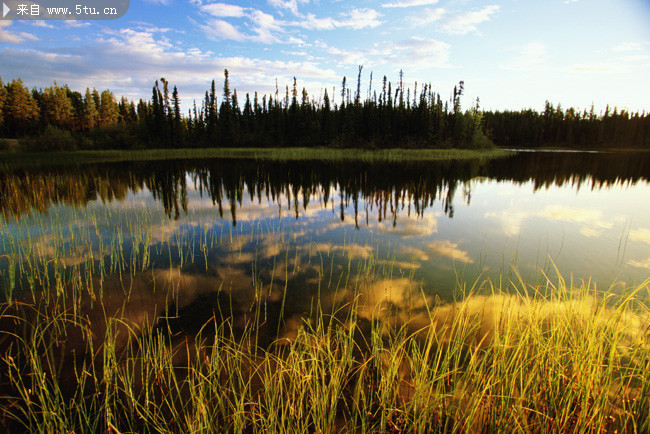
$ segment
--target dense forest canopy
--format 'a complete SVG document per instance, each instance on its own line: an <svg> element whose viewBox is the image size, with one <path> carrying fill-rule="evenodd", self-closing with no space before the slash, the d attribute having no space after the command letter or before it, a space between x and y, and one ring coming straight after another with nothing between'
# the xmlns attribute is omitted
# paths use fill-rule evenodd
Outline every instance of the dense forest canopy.
<svg viewBox="0 0 650 434"><path fill-rule="evenodd" d="M214 79L201 102L194 102L188 113L181 113L180 92L163 77L154 83L151 100L130 101L124 97L118 98L109 90L86 89L84 94L56 83L45 89L28 89L18 77L5 85L0 78L0 138L19 138L20 149L26 151L203 147L299 147L424 148L482 148L494 146L529 148L544 146L557 146L586 149L597 148L650 148L650 115L607 108L604 113L570 108L565 110L548 102L542 114L532 109L516 111L482 111L478 99L468 109L462 110L463 80L454 88L449 99L444 99L426 83L405 87L402 72L394 85L384 76L378 86L372 82L372 73L367 87L361 83L361 67L354 89L344 76L339 90L332 88L332 95L326 90L317 98L298 88L296 79L282 90L277 86L274 94L239 96L236 89L231 90L228 71L224 71L223 89L218 93ZM7 141L0 141L0 148L9 146Z"/></svg>

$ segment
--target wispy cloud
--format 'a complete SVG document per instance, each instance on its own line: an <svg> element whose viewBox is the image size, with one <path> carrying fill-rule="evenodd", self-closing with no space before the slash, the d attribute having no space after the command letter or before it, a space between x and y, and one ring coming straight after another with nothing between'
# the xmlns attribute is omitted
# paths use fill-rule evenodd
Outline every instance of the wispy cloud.
<svg viewBox="0 0 650 434"><path fill-rule="evenodd" d="M354 65L365 64L370 66L387 64L396 65L405 65L410 71L421 65L425 65L429 67L449 67L449 61L451 46L444 42L426 38L413 37L408 39L396 41L387 41L374 44L373 48L350 50L330 46L321 41L316 41L315 46L322 49L340 64Z"/></svg>
<svg viewBox="0 0 650 434"><path fill-rule="evenodd" d="M418 37L414 37L404 40L386 43L386 50L384 53L384 58L386 62L394 62L399 65L406 64L411 67L415 67L419 65L424 65L436 67L449 67L449 60L451 48L450 44L433 39Z"/></svg>
<svg viewBox="0 0 650 434"><path fill-rule="evenodd" d="M425 8L425 10L420 12L416 15L409 17L408 21L413 25L418 27L430 24L437 21L441 20L446 14L446 10L442 8L430 9L432 8Z"/></svg>
<svg viewBox="0 0 650 434"><path fill-rule="evenodd" d="M231 40L242 41L248 38L244 34L240 32L238 28L226 21L218 19L210 19L204 24L199 26L204 32L207 37L213 40L227 39Z"/></svg>
<svg viewBox="0 0 650 434"><path fill-rule="evenodd" d="M257 42L267 44L283 42L281 36L284 32L283 27L284 23L278 20L272 15L265 13L258 9L246 8L234 5L222 3L213 3L200 6L201 12L211 16L198 26L210 40L229 40ZM245 32L237 25L221 18L232 18L241 19L242 24L247 23L252 32Z"/></svg>
<svg viewBox="0 0 650 434"><path fill-rule="evenodd" d="M382 7L387 8L404 8L418 6L433 5L439 2L437 0L399 0L394 2L386 3L382 4Z"/></svg>
<svg viewBox="0 0 650 434"><path fill-rule="evenodd" d="M14 44L19 44L25 41L34 41L39 39L35 35L25 32L13 32L7 29L12 23L12 21L6 21L2 20L4 21L0 21L0 42L4 42Z"/></svg>
<svg viewBox="0 0 650 434"><path fill-rule="evenodd" d="M304 4L309 2L309 0L267 0L270 5L279 9L283 9L291 11L293 14L298 15L298 4Z"/></svg>
<svg viewBox="0 0 650 434"><path fill-rule="evenodd" d="M207 4L200 7L201 10L210 14L217 17L244 17L246 9L240 6L233 5L222 3L213 3L211 4Z"/></svg>
<svg viewBox="0 0 650 434"><path fill-rule="evenodd" d="M474 261L465 250L460 249L458 243L454 243L448 240L437 240L432 242L427 245L427 249L432 253L449 258L455 261L466 263L473 263Z"/></svg>
<svg viewBox="0 0 650 434"><path fill-rule="evenodd" d="M626 263L634 267L650 269L650 257L649 258L639 261L630 259Z"/></svg>
<svg viewBox="0 0 650 434"><path fill-rule="evenodd" d="M181 49L161 33L127 28L118 31L106 30L100 37L84 41L78 47L55 51L41 51L33 49L4 47L0 49L0 55L3 59L3 78L11 76L7 72L20 71L18 75L29 85L42 85L43 70L53 80L68 84L72 89L84 89L88 86L104 89L109 87L116 95L123 95L130 99L149 98L152 82L163 74L170 82L178 86L183 101L200 100L212 79L223 77L223 70L227 68L232 74L234 87L243 92L252 91L271 92L276 78L281 83L289 83L293 76L302 77L308 89L311 82L338 80L339 75L330 68L307 60L294 61L267 60L242 56L216 56L211 52L195 48Z"/></svg>
<svg viewBox="0 0 650 434"><path fill-rule="evenodd" d="M630 239L634 241L638 241L650 244L650 228L641 228L630 231L629 236Z"/></svg>
<svg viewBox="0 0 650 434"><path fill-rule="evenodd" d="M462 35L477 31L477 25L490 20L492 16L498 12L501 7L497 5L489 5L477 11L471 11L459 14L443 25L442 30L449 34Z"/></svg>
<svg viewBox="0 0 650 434"><path fill-rule="evenodd" d="M305 15L301 15L299 20L285 23L290 26L296 26L311 30L333 30L339 28L357 29L374 28L382 24L380 18L382 14L375 10L366 8L358 9L356 8L340 14L339 18L329 17L318 17L311 13Z"/></svg>
<svg viewBox="0 0 650 434"><path fill-rule="evenodd" d="M343 13L344 19L339 22L339 26L354 29L373 28L379 26L382 22L378 19L382 15L373 9L364 8L360 9L353 9L349 12Z"/></svg>
<svg viewBox="0 0 650 434"><path fill-rule="evenodd" d="M613 49L613 51L619 52L636 51L641 51L643 48L643 44L640 42L625 42L627 43L623 43L616 45Z"/></svg>
<svg viewBox="0 0 650 434"><path fill-rule="evenodd" d="M518 49L519 53L514 58L502 65L503 70L504 69L519 71L537 71L543 68L548 58L545 44L538 42L531 42L522 46Z"/></svg>

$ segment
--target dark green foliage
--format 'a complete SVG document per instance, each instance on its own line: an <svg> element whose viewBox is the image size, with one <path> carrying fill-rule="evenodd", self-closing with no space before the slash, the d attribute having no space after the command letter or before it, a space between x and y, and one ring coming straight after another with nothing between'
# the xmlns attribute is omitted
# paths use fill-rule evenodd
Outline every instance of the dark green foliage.
<svg viewBox="0 0 650 434"><path fill-rule="evenodd" d="M86 89L85 95L56 84L44 90L29 91L19 79L0 87L0 137L39 137L44 133L54 137L61 131L72 132L79 149L120 149L202 147L320 147L382 149L393 148L453 148L480 149L494 146L528 148L555 146L585 149L596 148L650 148L650 115L607 109L603 115L597 115L593 110L580 112L573 108L565 110L548 103L541 114L533 110L485 112L480 109L478 99L471 108L463 111L460 103L466 84L461 80L446 101L427 84L406 89L402 70L395 87L384 75L380 91L372 90L372 72L365 101L362 95L362 66L359 66L356 89L350 89L346 77L342 78L341 89L325 89L318 98L311 97L304 87L300 93L296 77L281 98L277 82L274 95L246 94L241 106L236 89L231 89L229 71L224 69L223 99L218 103L214 79L199 106L195 100L185 118L180 109L181 99L178 89L163 78L155 81L150 101L141 100L136 104L122 97L118 102L110 90ZM46 145L46 141L28 139L29 147L43 142L45 149L68 149L68 145Z"/></svg>
<svg viewBox="0 0 650 434"><path fill-rule="evenodd" d="M52 125L48 125L43 132L37 136L33 137L24 138L19 141L21 149L25 151L72 151L77 149L77 142L71 133Z"/></svg>

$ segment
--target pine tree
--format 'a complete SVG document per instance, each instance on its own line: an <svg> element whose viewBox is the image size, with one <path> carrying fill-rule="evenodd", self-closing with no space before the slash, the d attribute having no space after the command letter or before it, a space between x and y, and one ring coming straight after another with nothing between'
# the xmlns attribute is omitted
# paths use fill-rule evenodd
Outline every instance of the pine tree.
<svg viewBox="0 0 650 434"><path fill-rule="evenodd" d="M10 82L6 87L6 97L3 109L4 116L5 130L10 137L19 137L36 132L40 113L38 105L28 90L23 84L22 80L19 78Z"/></svg>
<svg viewBox="0 0 650 434"><path fill-rule="evenodd" d="M119 117L119 113L117 104L115 100L114 96L111 91L107 89L101 93L99 111L99 122L100 126L104 126L111 125L117 123Z"/></svg>
<svg viewBox="0 0 650 434"><path fill-rule="evenodd" d="M4 123L4 109L6 98L6 94L7 92L3 84L1 77L0 78L0 135L3 131Z"/></svg>

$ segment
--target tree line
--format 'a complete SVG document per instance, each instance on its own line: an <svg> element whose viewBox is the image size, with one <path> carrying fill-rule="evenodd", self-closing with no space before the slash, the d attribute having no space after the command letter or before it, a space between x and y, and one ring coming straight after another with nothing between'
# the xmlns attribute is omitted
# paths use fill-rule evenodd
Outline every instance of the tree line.
<svg viewBox="0 0 650 434"><path fill-rule="evenodd" d="M414 148L482 148L495 146L530 148L549 145L577 148L618 147L650 148L650 115L607 109L604 114L562 108L547 102L543 113L530 110L494 112L481 110L478 98L468 109L462 110L463 80L456 85L448 98L444 98L427 83L405 87L402 71L395 85L384 76L378 85L373 83L372 72L367 87L362 85L360 65L355 88L344 77L339 88L326 89L317 97L298 87L296 78L282 90L276 85L275 93L259 95L246 93L243 98L231 87L228 70L224 71L223 87L218 93L214 79L201 102L194 101L187 113L182 113L179 91L162 77L153 84L151 99L134 102L122 97L118 100L110 90L99 91L87 88L84 94L56 83L45 89L28 89L19 77L4 85L0 77L0 137L18 139L22 150L124 149L198 147L346 147L379 148L405 147Z"/></svg>

